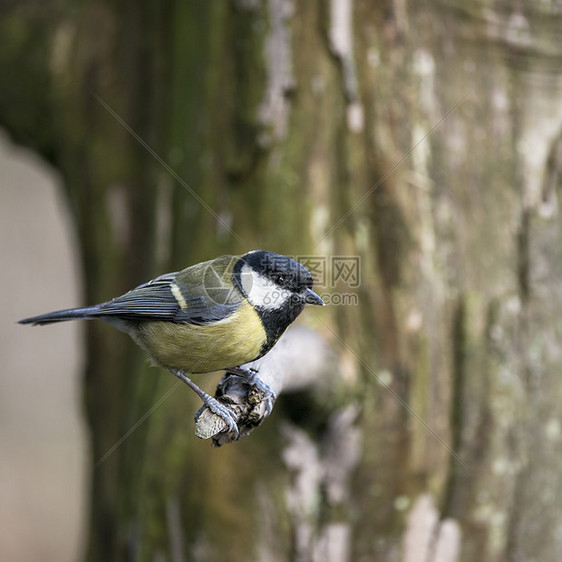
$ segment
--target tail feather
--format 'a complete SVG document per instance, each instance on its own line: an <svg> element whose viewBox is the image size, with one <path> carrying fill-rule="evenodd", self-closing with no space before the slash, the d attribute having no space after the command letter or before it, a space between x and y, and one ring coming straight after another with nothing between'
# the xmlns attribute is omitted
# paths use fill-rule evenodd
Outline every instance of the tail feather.
<svg viewBox="0 0 562 562"><path fill-rule="evenodd" d="M90 307L78 308L62 310L24 319L18 321L19 324L24 324L41 325L77 319L82 319L96 316L95 312L98 312L99 308L98 306L92 306Z"/></svg>

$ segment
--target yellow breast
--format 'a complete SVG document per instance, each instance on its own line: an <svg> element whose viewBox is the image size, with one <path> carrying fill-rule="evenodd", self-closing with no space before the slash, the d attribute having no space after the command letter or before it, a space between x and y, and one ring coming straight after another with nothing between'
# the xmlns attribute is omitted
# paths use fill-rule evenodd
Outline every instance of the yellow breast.
<svg viewBox="0 0 562 562"><path fill-rule="evenodd" d="M241 365L257 358L266 339L266 334L258 315L247 301L243 301L238 310L228 318L212 324L200 326L188 324L176 324L169 322L158 321L142 323L134 339L149 353L155 362L167 368L182 370L189 373L204 373Z"/></svg>

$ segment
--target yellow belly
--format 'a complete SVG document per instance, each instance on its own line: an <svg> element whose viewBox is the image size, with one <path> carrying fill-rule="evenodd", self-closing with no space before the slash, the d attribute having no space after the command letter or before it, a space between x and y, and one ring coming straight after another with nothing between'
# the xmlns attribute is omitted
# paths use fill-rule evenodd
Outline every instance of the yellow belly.
<svg viewBox="0 0 562 562"><path fill-rule="evenodd" d="M135 339L157 363L167 368L182 370L189 373L204 373L241 365L257 358L266 339L266 334L258 315L248 303L243 303L237 312L226 319L214 324L200 326L158 321L144 323L140 326Z"/></svg>

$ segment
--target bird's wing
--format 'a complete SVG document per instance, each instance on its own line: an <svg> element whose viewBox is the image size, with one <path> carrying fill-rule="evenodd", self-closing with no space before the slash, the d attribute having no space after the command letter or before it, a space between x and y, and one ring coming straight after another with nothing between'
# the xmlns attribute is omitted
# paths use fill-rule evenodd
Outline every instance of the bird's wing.
<svg viewBox="0 0 562 562"><path fill-rule="evenodd" d="M152 319L169 321L177 323L187 323L199 325L213 323L227 318L237 310L242 300L242 296L232 285L230 278L230 270L220 263L209 270L205 262L178 272L165 274L135 288L123 295L100 305L92 316L113 316L130 320Z"/></svg>

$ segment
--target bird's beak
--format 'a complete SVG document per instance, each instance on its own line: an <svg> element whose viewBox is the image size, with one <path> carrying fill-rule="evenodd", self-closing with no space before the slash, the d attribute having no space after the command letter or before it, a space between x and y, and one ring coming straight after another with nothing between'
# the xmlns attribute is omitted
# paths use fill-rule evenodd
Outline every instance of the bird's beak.
<svg viewBox="0 0 562 562"><path fill-rule="evenodd" d="M305 293L305 303L307 304L325 306L325 302L313 291L309 288L306 288Z"/></svg>

